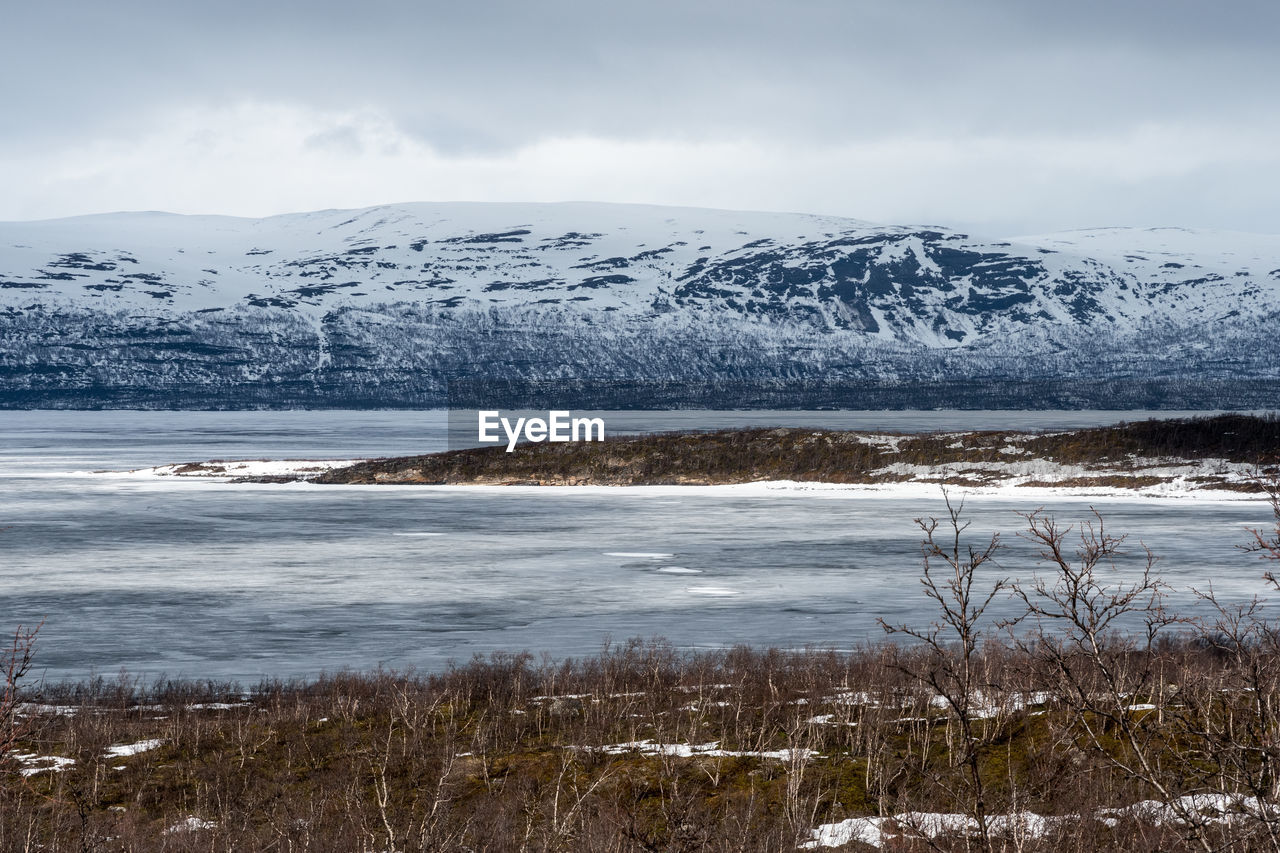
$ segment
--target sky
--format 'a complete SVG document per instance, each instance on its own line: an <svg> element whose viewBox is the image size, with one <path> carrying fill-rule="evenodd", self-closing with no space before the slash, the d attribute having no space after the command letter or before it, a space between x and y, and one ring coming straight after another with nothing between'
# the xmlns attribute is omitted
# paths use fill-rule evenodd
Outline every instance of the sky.
<svg viewBox="0 0 1280 853"><path fill-rule="evenodd" d="M1272 0L741 0L451 0L151 2L147 0L7 2L0 37L0 220L36 219L120 210L158 210L250 216L408 201L603 201L821 213L889 223L946 225L1003 236L1109 225L1169 225L1280 233L1280 50L1280 5Z"/></svg>

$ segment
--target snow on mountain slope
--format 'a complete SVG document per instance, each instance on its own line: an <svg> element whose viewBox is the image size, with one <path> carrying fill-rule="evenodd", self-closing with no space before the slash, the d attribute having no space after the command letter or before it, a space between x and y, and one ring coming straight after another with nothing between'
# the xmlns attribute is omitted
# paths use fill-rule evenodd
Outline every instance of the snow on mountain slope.
<svg viewBox="0 0 1280 853"><path fill-rule="evenodd" d="M1141 284L1148 299L1165 312L1216 319L1233 316L1243 310L1273 310L1280 287L1280 236L1226 231L1209 231L1164 227L1160 228L1112 228L1075 231L1015 239L1019 242L1074 256L1094 259Z"/></svg>
<svg viewBox="0 0 1280 853"><path fill-rule="evenodd" d="M1112 229L985 243L942 230L886 227L828 217L594 204L403 204L352 211L322 211L256 220L152 213L118 214L0 226L0 295L8 307L39 304L172 313L248 306L282 308L317 317L334 307L408 302L442 307L536 305L576 306L643 316L683 309L802 321L939 345L967 342L1011 323L1130 322L1146 314L1176 311L1190 319L1222 317L1248 300L1280 303L1280 238L1233 234L1204 234L1172 229Z"/></svg>
<svg viewBox="0 0 1280 853"><path fill-rule="evenodd" d="M337 370L377 400L387 383L418 371L474 372L493 361L500 346L522 351L518 363L526 376L571 375L586 361L586 341L613 341L611 371L631 378L674 377L686 366L700 378L816 376L997 375L1031 359L1046 376L1063 373L1062 351L1097 346L1104 362L1127 350L1191 376L1206 367L1271 377L1277 358L1254 345L1280 311L1280 236L1156 229L1100 229L991 241L937 228L885 226L832 217L625 205L420 203L283 215L263 219L130 213L0 224L0 391L173 383L187 387L278 381L331 384ZM1005 367L956 367L974 353L1003 358ZM1208 346L1213 358L1190 355Z"/></svg>
<svg viewBox="0 0 1280 853"><path fill-rule="evenodd" d="M832 219L611 205L404 204L353 211L321 211L256 220L152 213L118 214L0 225L0 269L6 279L26 279L40 297L77 302L100 301L104 307L141 306L194 310L256 301L315 314L331 304L373 304L401 300L452 306L465 299L494 304L557 298L621 307L638 307L660 291L669 271L686 267L701 254L723 254L763 236L789 241L858 224Z"/></svg>

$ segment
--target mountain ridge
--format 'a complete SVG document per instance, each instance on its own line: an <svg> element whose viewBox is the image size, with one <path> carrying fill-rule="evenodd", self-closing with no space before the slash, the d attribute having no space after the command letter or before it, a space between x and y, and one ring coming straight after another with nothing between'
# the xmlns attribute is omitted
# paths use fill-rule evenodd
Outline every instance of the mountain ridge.
<svg viewBox="0 0 1280 853"><path fill-rule="evenodd" d="M418 405L442 402L449 379L747 382L899 387L950 379L996 386L1015 379L1159 382L1170 407L1211 396L1215 384L1264 386L1207 402L1214 406L1267 406L1280 364L1267 350L1268 330L1280 314L1280 236L1175 228L1103 228L987 241L939 227L880 225L840 217L570 202L562 203L415 203L248 218L139 212L0 224L0 406L184 405L212 395L234 407L238 388L246 405ZM1180 398L1176 385L1200 382L1202 390Z"/></svg>

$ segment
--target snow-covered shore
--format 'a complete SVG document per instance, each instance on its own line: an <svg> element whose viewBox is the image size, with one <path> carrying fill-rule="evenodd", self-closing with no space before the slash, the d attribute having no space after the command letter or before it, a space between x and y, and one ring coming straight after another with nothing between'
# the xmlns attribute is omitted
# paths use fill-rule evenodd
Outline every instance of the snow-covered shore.
<svg viewBox="0 0 1280 853"><path fill-rule="evenodd" d="M869 484L854 484L781 480L726 484L648 485L613 485L379 484L374 488L443 491L484 491L506 493L541 493L550 490L568 490L575 493L663 495L732 494L748 496L805 495L822 498L936 499L944 485L953 495L1023 500L1165 500L1230 503L1266 500L1261 492L1227 488L1205 488L1196 481L1206 477L1244 486L1253 476L1248 466L1213 459L1179 464L1154 462L1149 466L1121 472L1035 460L1005 463L962 463L934 466L908 466L896 462L886 473L911 479ZM126 477L132 480L183 480L217 484L233 484L264 488L321 488L306 481L309 476L355 464L363 460L219 460L211 462L170 464L121 472L91 472L93 477ZM1067 482L1112 477L1155 479L1159 481L1136 487L1094 484L1080 485ZM980 468L989 475L983 485L944 482ZM322 488L365 490L371 486L359 484L325 484ZM245 478L281 478L282 482L244 483Z"/></svg>
<svg viewBox="0 0 1280 853"><path fill-rule="evenodd" d="M214 460L202 462L177 463L133 470L125 473L130 475L213 479L221 481L246 477L297 477L301 478L350 465L363 460L260 460Z"/></svg>

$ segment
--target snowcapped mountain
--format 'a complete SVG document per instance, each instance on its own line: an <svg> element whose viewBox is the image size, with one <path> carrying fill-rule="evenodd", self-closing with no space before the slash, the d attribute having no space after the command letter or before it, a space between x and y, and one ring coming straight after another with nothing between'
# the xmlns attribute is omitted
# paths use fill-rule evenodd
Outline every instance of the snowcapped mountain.
<svg viewBox="0 0 1280 853"><path fill-rule="evenodd" d="M790 403L937 405L1275 405L1280 359L1272 340L1280 312L1280 236L1158 229L1104 229L989 241L942 229L876 225L831 217L601 204L394 204L355 211L324 211L256 219L136 212L0 225L0 405L426 405L443 403L444 382L454 378L728 384L757 382L797 391Z"/></svg>

